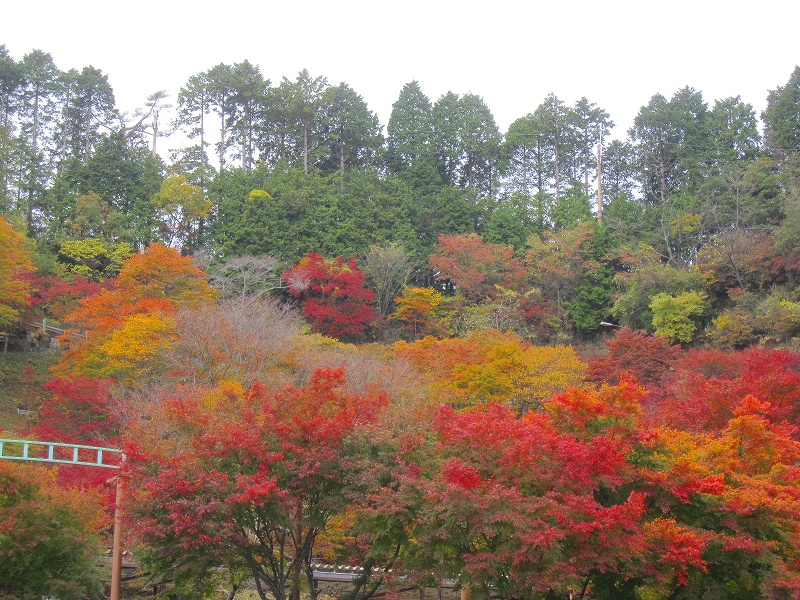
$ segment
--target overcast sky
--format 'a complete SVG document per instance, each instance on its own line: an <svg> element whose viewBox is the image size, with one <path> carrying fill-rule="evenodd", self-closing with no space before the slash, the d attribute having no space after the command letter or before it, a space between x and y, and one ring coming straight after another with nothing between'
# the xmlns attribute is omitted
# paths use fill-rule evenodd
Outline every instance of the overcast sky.
<svg viewBox="0 0 800 600"><path fill-rule="evenodd" d="M598 1L460 0L313 0L241 2L233 1L113 0L6 0L0 14L0 41L17 61L35 47L49 53L62 71L92 65L108 75L120 110L130 112L143 105L147 96L160 89L169 93L172 102L189 77L222 62L228 64L249 60L274 84L307 68L312 76L325 76L332 85L344 81L360 94L385 126L403 84L416 79L433 102L448 91L477 94L485 100L503 133L514 120L534 110L551 91L569 105L583 96L606 110L617 125L615 137L623 137L638 111L657 92L669 97L684 85L700 90L707 103L738 94L761 114L768 91L785 84L800 59L800 0L744 2L738 0Z"/></svg>

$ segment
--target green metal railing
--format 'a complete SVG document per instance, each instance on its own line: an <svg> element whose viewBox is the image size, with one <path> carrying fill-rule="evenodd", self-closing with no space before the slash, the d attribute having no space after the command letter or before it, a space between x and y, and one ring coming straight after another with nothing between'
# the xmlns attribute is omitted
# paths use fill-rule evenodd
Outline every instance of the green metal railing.
<svg viewBox="0 0 800 600"><path fill-rule="evenodd" d="M119 469L122 458L122 451L118 449L72 444L24 440L0 439L0 459L31 461L100 467L115 469ZM117 462L106 462L113 457Z"/></svg>

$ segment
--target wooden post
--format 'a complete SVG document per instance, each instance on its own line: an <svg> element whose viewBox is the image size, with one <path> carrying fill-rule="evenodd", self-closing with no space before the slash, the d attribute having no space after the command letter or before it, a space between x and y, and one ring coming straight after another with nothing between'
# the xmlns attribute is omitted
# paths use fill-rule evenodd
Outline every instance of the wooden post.
<svg viewBox="0 0 800 600"><path fill-rule="evenodd" d="M116 476L116 495L114 517L113 544L112 557L112 570L111 581L110 600L120 600L121 596L121 581L122 559L121 543L122 511L123 486L121 476Z"/></svg>
<svg viewBox="0 0 800 600"><path fill-rule="evenodd" d="M469 587L467 586L463 586L460 592L460 596L461 600L470 600L471 595L471 591Z"/></svg>

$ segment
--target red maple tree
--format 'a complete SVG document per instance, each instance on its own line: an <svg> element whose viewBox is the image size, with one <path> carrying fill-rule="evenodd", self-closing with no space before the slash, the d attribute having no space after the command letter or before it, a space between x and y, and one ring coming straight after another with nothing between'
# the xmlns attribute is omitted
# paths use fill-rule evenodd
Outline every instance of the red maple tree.
<svg viewBox="0 0 800 600"><path fill-rule="evenodd" d="M340 257L333 259L325 259L321 254L311 252L281 276L287 285L291 295L301 300L303 314L312 324L314 331L339 339L352 340L359 338L377 318L377 313L372 303L374 299L374 292L366 288L366 276L358 267L354 256L347 259Z"/></svg>
<svg viewBox="0 0 800 600"><path fill-rule="evenodd" d="M258 382L246 390L230 383L208 394L174 399L168 402L155 439L142 431L128 448L129 473L138 488L135 497L136 531L147 545L150 563L170 572L174 579L202 589L218 572L220 564L253 577L259 596L279 600L300 598L301 582L311 578L311 563L317 537L331 517L346 510L371 472L360 449L389 399L383 394L358 395L347 392L342 368L316 371L307 385L271 392Z"/></svg>

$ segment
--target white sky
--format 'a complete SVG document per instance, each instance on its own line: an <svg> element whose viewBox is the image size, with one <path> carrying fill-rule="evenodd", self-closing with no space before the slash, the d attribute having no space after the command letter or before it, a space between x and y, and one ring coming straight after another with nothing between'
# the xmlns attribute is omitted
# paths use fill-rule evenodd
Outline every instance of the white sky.
<svg viewBox="0 0 800 600"><path fill-rule="evenodd" d="M786 83L800 59L800 1L682 0L607 0L603 1L467 0L269 0L253 1L107 0L8 0L0 11L0 41L17 61L35 47L49 53L62 71L92 65L108 75L120 110L132 112L153 92L165 89L173 102L188 78L221 62L231 64L247 59L261 68L262 74L276 84L284 75L292 80L303 67L334 84L344 81L360 94L385 126L402 86L415 78L433 102L449 90L459 94L471 92L483 97L503 133L515 119L533 111L551 91L569 105L584 96L608 112L617 125L614 135L623 138L639 109L657 92L669 97L686 84L702 92L706 103L738 94L760 114L765 106L768 91Z"/></svg>

